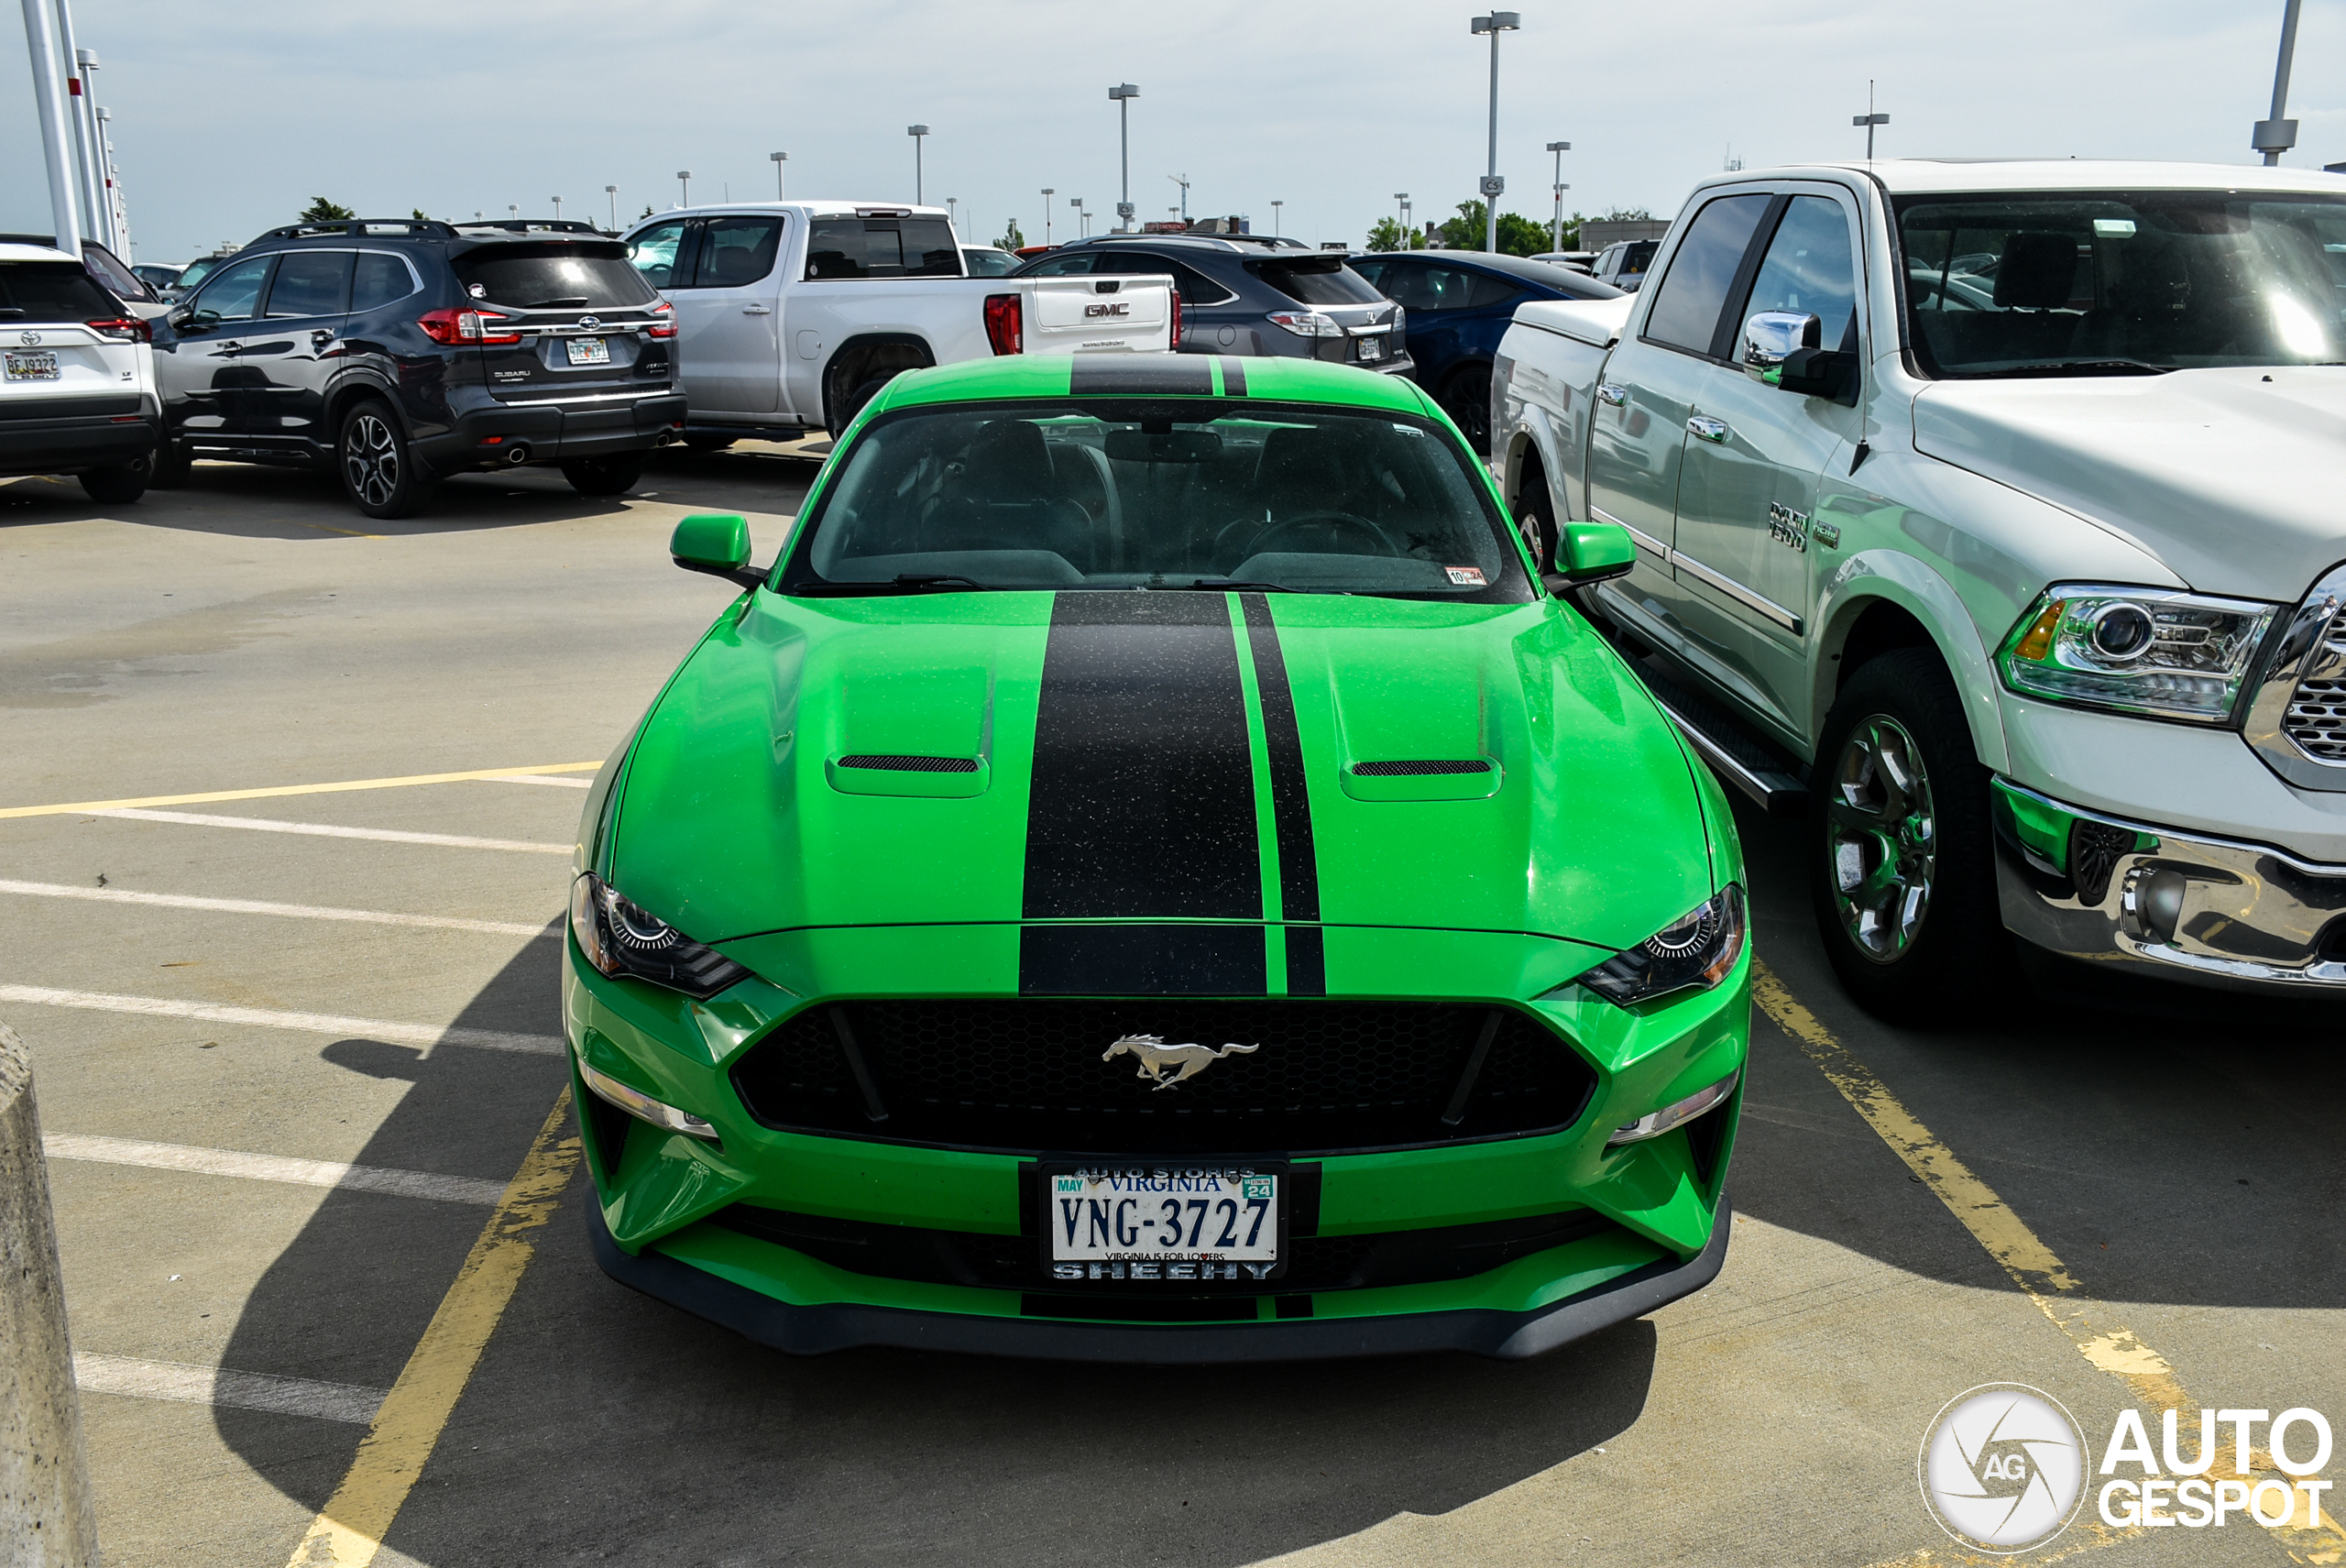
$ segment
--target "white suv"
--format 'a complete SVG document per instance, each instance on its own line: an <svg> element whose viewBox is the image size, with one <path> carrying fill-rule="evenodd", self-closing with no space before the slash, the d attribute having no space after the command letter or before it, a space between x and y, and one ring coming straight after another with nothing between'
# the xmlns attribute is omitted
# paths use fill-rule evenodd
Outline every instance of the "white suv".
<svg viewBox="0 0 2346 1568"><path fill-rule="evenodd" d="M0 243L0 474L74 474L93 499L110 504L137 499L148 486L159 422L149 325L99 285L71 255L44 246Z"/></svg>

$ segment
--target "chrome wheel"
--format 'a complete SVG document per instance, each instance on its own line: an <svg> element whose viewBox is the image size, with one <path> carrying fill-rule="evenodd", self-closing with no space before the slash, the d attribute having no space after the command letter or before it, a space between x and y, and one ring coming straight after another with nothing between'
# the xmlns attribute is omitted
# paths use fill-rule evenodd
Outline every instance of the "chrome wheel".
<svg viewBox="0 0 2346 1568"><path fill-rule="evenodd" d="M1912 735L1895 718L1879 713L1864 718L1851 730L1836 763L1827 801L1825 847L1836 907L1843 929L1858 951L1878 963L1891 963L1903 956L1919 936L1929 907L1939 851L1931 784Z"/></svg>
<svg viewBox="0 0 2346 1568"><path fill-rule="evenodd" d="M345 429L342 458L346 482L353 496L365 507L388 506L399 488L401 477L401 458L395 434L385 418L372 411L360 412Z"/></svg>

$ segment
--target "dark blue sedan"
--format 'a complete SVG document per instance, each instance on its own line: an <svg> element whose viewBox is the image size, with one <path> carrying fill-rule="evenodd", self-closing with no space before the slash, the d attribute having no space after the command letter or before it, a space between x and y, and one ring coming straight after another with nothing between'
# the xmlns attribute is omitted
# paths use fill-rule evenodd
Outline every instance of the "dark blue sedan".
<svg viewBox="0 0 2346 1568"><path fill-rule="evenodd" d="M1408 323L1408 353L1415 364L1414 378L1433 395L1478 452L1489 453L1492 366L1496 351L1518 303L1540 300L1595 300L1618 297L1621 291L1585 274L1549 263L1492 253L1443 250L1354 255L1351 267L1387 297L1404 307Z"/></svg>

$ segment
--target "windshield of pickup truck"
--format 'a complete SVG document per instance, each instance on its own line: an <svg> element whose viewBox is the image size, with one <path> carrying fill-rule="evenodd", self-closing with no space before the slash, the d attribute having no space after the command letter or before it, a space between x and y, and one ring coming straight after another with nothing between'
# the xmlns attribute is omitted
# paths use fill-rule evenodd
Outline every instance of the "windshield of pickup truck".
<svg viewBox="0 0 2346 1568"><path fill-rule="evenodd" d="M1079 403L963 404L908 409L883 416L858 433L784 570L784 593L990 588L1256 589L1351 592L1520 603L1532 594L1504 521L1458 442L1432 422L1388 412L1200 399L1175 403L1084 399Z"/></svg>
<svg viewBox="0 0 2346 1568"><path fill-rule="evenodd" d="M2032 192L1909 196L1896 202L1912 342L1924 373L1948 378L2151 374L2201 367L2325 364L2346 362L2346 200L2288 193L2158 191L2135 192Z"/></svg>

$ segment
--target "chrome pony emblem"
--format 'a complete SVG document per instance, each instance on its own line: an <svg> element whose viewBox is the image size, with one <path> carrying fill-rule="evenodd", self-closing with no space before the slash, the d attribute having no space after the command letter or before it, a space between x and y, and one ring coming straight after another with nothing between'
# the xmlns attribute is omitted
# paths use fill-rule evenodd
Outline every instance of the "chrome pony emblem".
<svg viewBox="0 0 2346 1568"><path fill-rule="evenodd" d="M1128 1051L1139 1060L1136 1076L1151 1080L1160 1091L1198 1074L1213 1062L1233 1054L1249 1054L1258 1050L1260 1046L1226 1043L1220 1050L1196 1044L1166 1045L1161 1036L1132 1035L1119 1037L1102 1056L1104 1062ZM1164 1077L1165 1069L1177 1066L1179 1069L1170 1080Z"/></svg>

